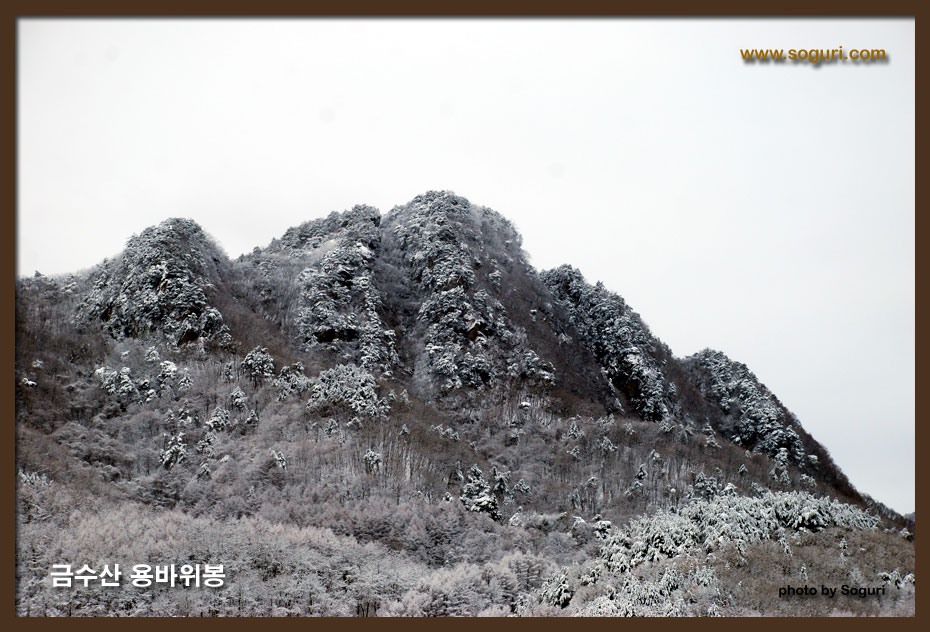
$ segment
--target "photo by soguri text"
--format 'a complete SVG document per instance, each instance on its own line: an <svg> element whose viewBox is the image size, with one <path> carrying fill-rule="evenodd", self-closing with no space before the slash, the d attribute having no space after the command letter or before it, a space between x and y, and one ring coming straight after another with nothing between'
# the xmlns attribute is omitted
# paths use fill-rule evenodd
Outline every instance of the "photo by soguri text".
<svg viewBox="0 0 930 632"><path fill-rule="evenodd" d="M802 586L783 586L778 589L778 598L822 596L834 599L839 591L839 595L853 597L864 598L872 596L880 597L886 595L886 585L876 586L851 586L844 583L841 587L822 585L819 587L806 584Z"/></svg>

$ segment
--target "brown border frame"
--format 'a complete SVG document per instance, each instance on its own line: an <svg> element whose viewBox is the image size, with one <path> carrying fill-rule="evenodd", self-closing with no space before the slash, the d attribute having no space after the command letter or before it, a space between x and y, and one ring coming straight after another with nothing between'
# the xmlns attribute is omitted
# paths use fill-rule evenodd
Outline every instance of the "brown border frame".
<svg viewBox="0 0 930 632"><path fill-rule="evenodd" d="M6 44L0 69L4 97L1 110L7 123L2 129L3 163L2 188L8 201L1 211L2 230L3 308L0 317L6 344L2 345L2 368L0 390L9 421L7 447L2 452L2 460L9 477L2 487L2 505L10 512L0 527L6 543L0 561L11 572L15 566L15 474L14 341L16 217L17 200L16 179L16 82L17 18L39 16L60 17L225 17L354 16L401 17L479 17L534 16L553 17L632 16L719 17L915 17L915 106L926 102L927 83L918 81L927 65L927 48L921 46L923 4L915 0L875 2L861 0L751 4L734 0L716 0L700 4L679 0L663 0L650 5L626 6L601 0L577 0L571 3L517 1L492 2L480 0L443 7L434 2L407 0L392 3L363 0L343 5L320 5L292 0L270 0L252 4L239 0L215 1L205 0L120 3L114 0L94 0L83 4L61 0L11 1L2 10L2 30ZM14 614L15 593L14 574L4 576L2 619L17 627L60 628L54 620L16 618ZM392 629L433 627L432 621L384 619L372 624L360 619L319 619L324 627L337 626L355 629L385 627ZM915 177L915 315L926 312L918 289L925 275L919 273L927 261L916 248L923 231L917 210L922 202L921 177ZM649 626L746 626L748 620L732 619L711 621L688 619L683 622L642 621ZM553 629L561 624L561 619L501 620L493 623L527 629ZM869 619L804 619L805 623L829 627L869 627ZM186 626L248 626L253 622L241 619L195 619L181 623ZM921 173L921 149L927 147L927 132L915 121L915 176ZM909 627L916 626L926 611L917 600L917 616L912 619L882 619L879 623ZM123 626L123 621L100 619L70 619L66 622L85 628L90 625ZM918 458L916 465L917 490L916 505L921 505L927 471ZM923 407L915 408L915 447L926 447L926 436L917 420L925 416ZM601 621L586 619L579 624L605 630L621 623L611 619ZM781 629L790 619L765 618L757 622L765 629ZM270 626L318 625L315 621L278 619L269 621ZM445 619L439 626L463 629L474 624L473 620ZM132 622L145 627L165 625L162 619L140 618ZM915 352L927 349L919 330L915 334ZM915 385L920 386L923 373L918 362L915 366ZM917 558L917 576L922 579L926 566Z"/></svg>

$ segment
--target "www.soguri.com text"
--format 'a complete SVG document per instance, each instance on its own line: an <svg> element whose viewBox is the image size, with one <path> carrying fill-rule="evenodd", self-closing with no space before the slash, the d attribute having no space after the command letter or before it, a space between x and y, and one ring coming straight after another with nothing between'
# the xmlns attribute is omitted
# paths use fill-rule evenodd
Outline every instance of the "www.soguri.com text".
<svg viewBox="0 0 930 632"><path fill-rule="evenodd" d="M832 49L811 48L793 49L766 49L740 49L741 58L746 62L761 61L770 61L779 62L790 61L801 62L805 61L813 64L835 62L872 63L887 61L887 55L885 49L854 48L845 50L842 46Z"/></svg>

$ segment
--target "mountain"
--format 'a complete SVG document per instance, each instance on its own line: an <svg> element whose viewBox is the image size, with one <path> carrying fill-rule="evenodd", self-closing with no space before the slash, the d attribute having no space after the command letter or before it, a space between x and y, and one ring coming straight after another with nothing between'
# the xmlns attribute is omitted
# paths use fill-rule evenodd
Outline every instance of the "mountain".
<svg viewBox="0 0 930 632"><path fill-rule="evenodd" d="M122 255L114 261L103 264L95 276L93 289L87 296L77 315L89 322L100 322L114 337L140 337L157 331L177 345L209 340L227 343L231 341L221 313L208 303L207 293L213 290L221 255L195 222L184 219L170 219L130 239Z"/></svg>
<svg viewBox="0 0 930 632"><path fill-rule="evenodd" d="M856 614L902 613L913 607L913 521L858 493L825 450L746 366L713 349L677 358L622 298L568 265L540 272L529 264L516 228L501 214L449 192L428 192L386 214L364 205L293 227L264 247L231 261L195 221L172 218L131 238L122 254L85 273L54 279L39 275L17 282L16 412L19 485L18 612L28 613L212 614L415 614L740 614L780 612L784 605L766 598L759 582L770 577L776 542L785 574L838 573L853 559L859 576L893 586L894 600L842 604ZM65 598L41 582L52 562L48 550L82 563L200 560L225 563L240 595L198 593L193 600L162 589L142 593L130 604L117 593L89 590ZM842 540L843 555L823 554Z"/></svg>

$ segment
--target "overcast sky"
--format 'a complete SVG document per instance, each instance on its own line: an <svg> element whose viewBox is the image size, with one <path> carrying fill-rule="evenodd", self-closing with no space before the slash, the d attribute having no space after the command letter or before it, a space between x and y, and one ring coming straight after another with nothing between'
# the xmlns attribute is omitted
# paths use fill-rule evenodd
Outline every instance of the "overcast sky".
<svg viewBox="0 0 930 632"><path fill-rule="evenodd" d="M538 269L568 262L623 296L679 357L713 347L748 365L828 450L858 488L904 513L914 510L914 20L525 19L521 20L102 20L28 19L19 21L19 145L18 274L76 272L120 251L129 236L170 216L193 217L234 257L280 236L289 226L364 202L388 210L430 189L448 189L510 217L524 236L524 247ZM739 48L839 48L886 48L885 64L744 64Z"/></svg>

